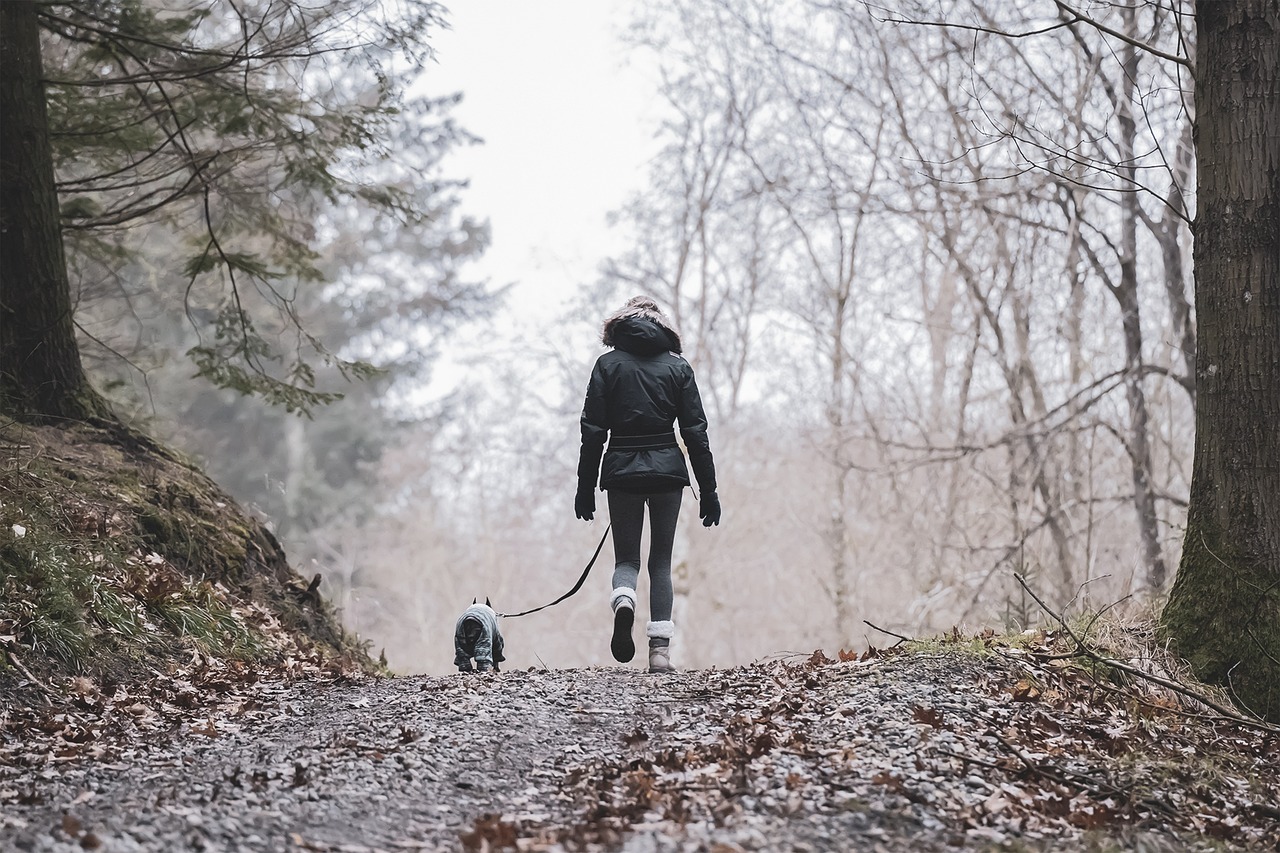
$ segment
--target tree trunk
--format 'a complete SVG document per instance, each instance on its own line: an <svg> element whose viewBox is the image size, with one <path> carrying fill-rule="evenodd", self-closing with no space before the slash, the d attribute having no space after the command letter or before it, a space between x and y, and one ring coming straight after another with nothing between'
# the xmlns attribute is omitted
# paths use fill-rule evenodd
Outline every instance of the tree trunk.
<svg viewBox="0 0 1280 853"><path fill-rule="evenodd" d="M1191 120L1189 117L1179 135L1171 168L1171 184L1160 219L1149 223L1148 229L1160 248L1162 261L1164 285L1172 320L1171 332L1181 354L1185 373L1177 379L1188 394L1193 405L1195 401L1195 357L1196 353L1195 324L1192 315L1192 306L1187 294L1187 278L1184 260L1185 222L1177 213L1184 208L1183 187L1190 181L1193 165L1193 143L1191 139Z"/></svg>
<svg viewBox="0 0 1280 853"><path fill-rule="evenodd" d="M107 414L105 404L91 388L84 373L76 340L54 179L42 69L36 3L15 0L0 3L0 183L0 409L9 415L37 421L90 418Z"/></svg>
<svg viewBox="0 0 1280 853"><path fill-rule="evenodd" d="M305 505L304 494L308 472L309 450L305 424L299 416L286 414L284 422L284 461L285 465L282 502L284 515L278 520L280 526L276 533L282 538L290 536L295 532L309 529L311 520L302 518Z"/></svg>
<svg viewBox="0 0 1280 853"><path fill-rule="evenodd" d="M827 533L827 543L831 559L832 589L837 633L841 648L851 648L857 591L855 587L854 568L850 553L848 479L851 468L848 458L847 415L845 343L848 303L848 290L841 276L841 289L835 296L834 305L835 309L831 347L831 398L827 417L831 432L832 445L830 462L833 479L833 488Z"/></svg>
<svg viewBox="0 0 1280 853"><path fill-rule="evenodd" d="M1195 293L1198 328L1196 434L1193 474L1182 563L1162 619L1164 633L1201 678L1226 686L1244 707L1280 723L1280 239L1280 0L1242 0L1233 3L1201 2L1197 9L1196 145L1198 161L1198 209L1194 245Z"/></svg>
<svg viewBox="0 0 1280 853"><path fill-rule="evenodd" d="M1159 542L1159 525L1152 476L1149 416L1143 384L1143 339L1138 277L1137 230L1140 213L1138 195L1131 190L1136 179L1135 154L1137 132L1135 115L1136 87L1139 71L1139 53L1131 43L1121 47L1122 65L1121 95L1117 104L1119 126L1117 171L1125 185L1120 204L1121 234L1119 255L1120 279L1114 294L1120 306L1126 354L1126 396L1129 418L1128 452L1130 457L1135 506L1148 592L1157 595L1163 592L1167 578L1167 570ZM1127 31L1135 33L1135 9L1126 6L1124 13Z"/></svg>

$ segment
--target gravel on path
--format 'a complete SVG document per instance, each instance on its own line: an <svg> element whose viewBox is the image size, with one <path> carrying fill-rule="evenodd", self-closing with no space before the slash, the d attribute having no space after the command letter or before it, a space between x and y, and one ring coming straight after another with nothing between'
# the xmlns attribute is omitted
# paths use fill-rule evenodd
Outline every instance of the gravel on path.
<svg viewBox="0 0 1280 853"><path fill-rule="evenodd" d="M63 713L0 729L0 851L281 851L528 850L727 851L1162 850L1280 849L1280 821L1268 819L1268 804L1280 803L1280 746L1264 735L1168 716L1030 683L1028 669L1010 656L919 652L836 662L822 658L763 662L735 669L652 675L630 668L506 672L487 675L346 680L336 683L264 682L232 687L214 705L116 702L94 716ZM1219 775L1230 795L1205 785L1205 767Z"/></svg>

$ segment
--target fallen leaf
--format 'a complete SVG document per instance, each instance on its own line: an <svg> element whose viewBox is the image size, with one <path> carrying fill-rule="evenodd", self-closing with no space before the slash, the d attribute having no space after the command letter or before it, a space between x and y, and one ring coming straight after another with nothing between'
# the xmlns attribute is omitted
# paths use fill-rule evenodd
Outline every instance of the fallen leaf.
<svg viewBox="0 0 1280 853"><path fill-rule="evenodd" d="M1041 694L1040 689L1030 682L1024 679L1018 681L1016 685L1011 689L1012 698L1016 701L1034 702L1038 700Z"/></svg>
<svg viewBox="0 0 1280 853"><path fill-rule="evenodd" d="M499 815L485 814L475 820L474 827L470 832L459 833L459 839L466 851L476 851L517 847L517 833L514 825L502 820Z"/></svg>
<svg viewBox="0 0 1280 853"><path fill-rule="evenodd" d="M219 737L220 733L214 721L212 719L196 723L191 726L191 732L211 739Z"/></svg>
<svg viewBox="0 0 1280 853"><path fill-rule="evenodd" d="M943 727L943 716L941 712L935 709L917 705L913 707L913 718L916 722L929 725L933 728L938 729Z"/></svg>
<svg viewBox="0 0 1280 853"><path fill-rule="evenodd" d="M821 649L816 649L809 659L808 664L813 667L827 666L835 662L828 658L827 658Z"/></svg>

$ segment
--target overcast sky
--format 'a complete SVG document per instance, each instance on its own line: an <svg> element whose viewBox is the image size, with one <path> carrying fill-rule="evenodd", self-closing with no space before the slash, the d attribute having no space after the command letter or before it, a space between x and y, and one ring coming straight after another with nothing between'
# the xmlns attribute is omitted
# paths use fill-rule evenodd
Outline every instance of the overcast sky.
<svg viewBox="0 0 1280 853"><path fill-rule="evenodd" d="M426 78L432 94L462 91L465 99L454 112L462 126L485 141L453 157L449 174L472 181L464 200L467 211L491 220L493 244L475 270L496 285L515 282L510 304L517 312L544 315L545 307L561 303L578 284L593 280L598 265L618 239L606 229L605 216L642 185L648 159L652 156L656 81L653 74L633 65L619 37L630 19L632 0L490 0L450 3L451 30L437 36L438 65Z"/></svg>

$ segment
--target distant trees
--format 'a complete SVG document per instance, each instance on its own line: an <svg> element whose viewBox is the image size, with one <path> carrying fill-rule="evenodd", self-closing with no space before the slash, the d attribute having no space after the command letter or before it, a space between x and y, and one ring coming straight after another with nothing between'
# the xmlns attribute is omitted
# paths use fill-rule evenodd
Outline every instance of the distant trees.
<svg viewBox="0 0 1280 853"><path fill-rule="evenodd" d="M1063 604L1083 595L1158 594L1165 584L1188 476L1195 335L1188 299L1190 117L1179 76L1186 74L1186 12L1179 4L1110 10L1101 30L1055 7L950 3L946 19L965 28L895 25L859 4L725 0L707 5L673 1L643 12L634 37L661 65L671 112L652 190L638 197L623 216L641 235L635 252L619 257L607 274L621 292L650 283L693 322L685 337L712 390L735 402L726 443L761 449L789 440L809 449L814 464L791 469L813 496L779 517L802 540L804 518L823 540L788 552L830 566L818 574L844 639L853 641L860 613L873 610L910 574L918 621L952 620L992 610L992 578L1011 565L1031 574ZM694 558L713 577L725 546ZM1178 60L1151 59L1138 45L1157 43ZM740 306L751 306L745 324L726 323ZM1041 30L1037 37L1009 40L1000 33ZM1011 600L1009 618L1031 616Z"/></svg>
<svg viewBox="0 0 1280 853"><path fill-rule="evenodd" d="M1280 714L1280 509L1273 497L1280 493L1280 303L1277 288L1277 164L1280 160L1280 74L1280 5L1273 1L1196 4L1194 39L1185 22L1193 16L1187 4L1137 3L1119 6L1108 15L1056 0L1058 23L1043 28L1069 28L1079 54L1093 63L1115 123L1081 137L1022 131L1022 117L1006 120L1007 136L1036 153L1027 163L1071 181L1073 200L1102 181L1116 180L1115 213L1098 221L1080 218L1078 251L1120 307L1126 354L1125 384L1130 428L1123 441L1132 463L1134 500L1150 587L1157 592L1165 586L1165 562L1156 536L1154 461L1144 377L1158 374L1176 382L1196 404L1195 459L1180 571L1162 616L1162 630L1202 678L1226 686L1246 708L1274 720ZM1172 365L1151 364L1145 357L1138 232L1157 245L1169 318L1169 342L1181 352ZM1141 136L1162 124L1158 97L1140 87L1147 76L1165 79L1183 101L1165 135ZM1185 232L1195 206L1195 323L1186 296ZM977 30L1013 39L1044 24L1028 16L1021 27L1010 27L980 15ZM1109 57L1089 45L1088 33L1103 34ZM1144 195L1163 203L1153 212L1142 205ZM1195 164L1190 159L1190 130L1194 122ZM1194 195L1189 185L1193 170L1199 181ZM1071 177L1072 165L1087 170Z"/></svg>
<svg viewBox="0 0 1280 853"><path fill-rule="evenodd" d="M574 526L556 484L570 483L576 418L599 317L622 297L647 290L672 305L708 401L728 513L724 537L683 542L681 652L693 666L865 640L860 618L913 633L1003 617L1012 626L1039 618L1034 607L999 583L1015 568L1067 610L1138 594L1156 602L1182 547L1183 561L1166 616L1168 634L1201 671L1223 679L1253 709L1267 708L1259 663L1275 659L1274 520L1274 388L1275 272L1267 265L1275 244L1265 203L1230 202L1240 227L1211 213L1229 187L1264 201L1269 185L1247 169L1221 173L1218 200L1191 191L1205 158L1205 120L1225 130L1264 129L1219 141L1237 157L1274 138L1266 74L1251 77L1251 112L1218 89L1193 90L1191 64L1253 72L1256 65L1199 55L1189 3L1091 4L1086 18L1069 3L943 3L947 26L892 25L857 3L667 0L642 9L633 38L661 68L667 111L649 185L616 218L635 240L582 296L581 326L482 365L509 396L481 394L458 402L465 414L418 437L441 451L425 462L401 451L386 461L387 510L369 547L379 571L352 570L351 591L396 590L364 603L362 627L416 635L414 666L435 652L424 619L441 626L478 590L523 603L537 590L560 591L596 534ZM516 647L555 661L606 662L607 609L585 594L558 607L555 632L518 619ZM1190 300L1191 221L1213 244L1198 289L1216 281L1198 322ZM1202 431L1196 504L1182 545L1196 403L1202 418L1234 419ZM1259 28L1201 14L1200 21L1249 40L1233 57L1274 57ZM1200 108L1196 164L1190 128L1204 96L1245 123ZM1213 5L1263 17L1251 2ZM474 565L467 578L430 568Z"/></svg>
<svg viewBox="0 0 1280 853"><path fill-rule="evenodd" d="M4 54L15 75L6 74L4 220L37 229L51 245L61 224L73 280L27 271L30 258L54 254L7 228L0 366L4 409L35 417L76 417L100 411L62 362L78 362L69 325L75 320L95 353L134 354L165 338L184 347L199 374L218 386L260 396L289 410L306 410L335 398L334 389L318 387L324 367L346 378L370 376L368 363L337 350L300 321L300 312L346 260L345 299L386 308L383 315L459 305L480 295L457 281L438 288L426 275L388 301L375 280L382 269L405 279L398 265L444 244L482 246L482 231L454 215L453 184L441 178L436 165L447 147L467 139L446 116L447 102L405 98L405 83L430 53L425 40L439 22L440 6L415 0L386 4L357 0L320 4L277 2L164 3L126 0L118 3L5 3ZM27 216L32 208L19 193L28 174L50 193L50 173L25 164L53 152L61 218ZM377 235L356 260L340 241L356 227ZM48 103L49 139L39 142L37 99ZM191 332L169 335L170 323L153 328L156 317L181 317ZM33 62L43 52L44 76ZM411 244L430 233L426 247Z"/></svg>
<svg viewBox="0 0 1280 853"><path fill-rule="evenodd" d="M759 448L745 481L762 481L778 441L823 433L821 464L793 471L848 533L824 585L843 638L851 634L851 613L877 601L878 582L911 565L919 621L991 611L987 582L1009 565L1030 574L1062 604L1139 590L1156 602L1168 586L1187 504L1194 406L1196 461L1179 576L1164 614L1165 630L1202 675L1229 685L1247 706L1275 716L1280 614L1277 413L1280 316L1276 301L1277 50L1276 2L1123 4L949 3L932 20L923 5L883 14L861 4L721 0L712 5L673 1L647 11L637 37L663 63L671 100L691 115L668 127L668 139L686 139L685 127L722 126L713 203L698 205L701 240L657 263L616 265L610 273L629 288L657 270L711 268L718 278L717 301L753 305L748 363L735 381L735 443ZM666 211L692 209L661 180L629 210L632 222L662 221ZM711 325L693 351L712 366L723 361L723 329ZM768 234L767 250L748 256L735 248L751 234ZM727 555L702 552L702 569L710 578ZM678 173L670 148L656 166L660 176ZM1193 222L1195 233L1195 312L1190 299ZM844 601L852 588L870 596L851 609ZM792 542L788 557L820 552ZM1009 599L1011 618L1032 616Z"/></svg>

